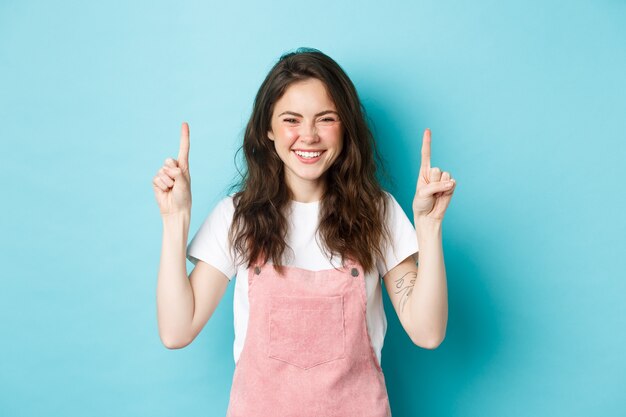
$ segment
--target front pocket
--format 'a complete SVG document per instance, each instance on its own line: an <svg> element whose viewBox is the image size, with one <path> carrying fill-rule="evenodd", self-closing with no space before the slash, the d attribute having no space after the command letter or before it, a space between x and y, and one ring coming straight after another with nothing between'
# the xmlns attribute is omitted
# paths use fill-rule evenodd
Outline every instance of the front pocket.
<svg viewBox="0 0 626 417"><path fill-rule="evenodd" d="M271 300L269 316L269 357L306 369L331 361L343 358L345 340L343 296L320 297L271 296Z"/></svg>

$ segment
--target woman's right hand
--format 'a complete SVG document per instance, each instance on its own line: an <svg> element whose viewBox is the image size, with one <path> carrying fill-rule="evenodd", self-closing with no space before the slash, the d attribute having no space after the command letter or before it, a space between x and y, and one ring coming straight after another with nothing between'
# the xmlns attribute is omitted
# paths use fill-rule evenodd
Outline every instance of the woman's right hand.
<svg viewBox="0 0 626 417"><path fill-rule="evenodd" d="M178 159L167 158L164 164L153 178L153 186L157 202L162 216L183 212L190 213L192 200L191 195L189 166L188 161L188 157L190 144L189 137L189 127L187 123L183 122L181 129L180 145Z"/></svg>

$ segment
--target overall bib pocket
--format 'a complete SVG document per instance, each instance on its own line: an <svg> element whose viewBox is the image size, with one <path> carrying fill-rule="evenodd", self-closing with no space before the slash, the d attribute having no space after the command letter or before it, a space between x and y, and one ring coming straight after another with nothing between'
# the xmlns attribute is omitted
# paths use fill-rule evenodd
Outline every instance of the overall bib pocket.
<svg viewBox="0 0 626 417"><path fill-rule="evenodd" d="M306 369L344 357L345 337L343 295L326 297L270 296L269 327L269 357L301 368Z"/></svg>

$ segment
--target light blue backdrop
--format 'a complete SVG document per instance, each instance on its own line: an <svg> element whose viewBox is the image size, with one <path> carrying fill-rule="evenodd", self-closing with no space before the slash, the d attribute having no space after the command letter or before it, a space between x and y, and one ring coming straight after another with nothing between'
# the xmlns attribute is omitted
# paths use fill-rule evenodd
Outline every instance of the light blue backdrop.
<svg viewBox="0 0 626 417"><path fill-rule="evenodd" d="M0 416L225 416L233 368L232 283L214 316L190 347L168 351L158 338L155 295L162 227L150 180L167 156L177 157L180 123L186 119L191 126L192 235L235 177L233 161L258 86L281 53L299 46L317 47L338 61L351 76L370 115L396 187L391 190L408 213L414 189L423 128L433 129L432 164L452 173L459 183L443 224L444 246L448 277L450 310L447 338L432 352L410 344L385 294L389 327L382 359L394 416L626 416L625 206L626 108L626 3L622 1L340 1L325 2L63 1L0 1L0 133L2 154L0 336Z"/></svg>

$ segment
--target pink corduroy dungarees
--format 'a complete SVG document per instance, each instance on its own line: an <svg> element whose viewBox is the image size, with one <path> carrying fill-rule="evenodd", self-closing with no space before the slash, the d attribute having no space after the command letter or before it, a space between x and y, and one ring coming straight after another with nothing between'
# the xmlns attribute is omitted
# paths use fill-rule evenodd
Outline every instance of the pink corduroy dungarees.
<svg viewBox="0 0 626 417"><path fill-rule="evenodd" d="M254 264L248 271L248 289L250 312L245 342L234 372L227 417L390 417L391 413L384 376L371 345L366 322L366 296L364 271L358 263L348 261L343 268L315 271L286 266L284 274L280 276L270 264Z"/></svg>

